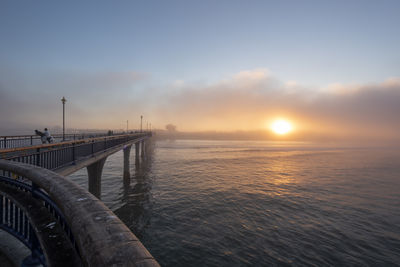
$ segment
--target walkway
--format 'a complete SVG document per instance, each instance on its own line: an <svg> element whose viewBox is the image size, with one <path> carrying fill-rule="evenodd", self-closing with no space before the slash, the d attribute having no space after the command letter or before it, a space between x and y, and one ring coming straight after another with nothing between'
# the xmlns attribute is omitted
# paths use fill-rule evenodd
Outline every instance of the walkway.
<svg viewBox="0 0 400 267"><path fill-rule="evenodd" d="M0 150L0 227L20 239L32 252L31 258L48 266L159 266L158 264L133 233L121 222L119 218L98 199L79 186L59 174L66 175L84 167L88 168L89 188L94 189L94 195L100 192L101 173L106 157L122 149L124 150L124 171L129 169L129 155L132 145L135 144L136 157L138 161L140 152L144 156L146 148L145 142L152 134L148 132L85 139L53 144L5 149Z"/></svg>

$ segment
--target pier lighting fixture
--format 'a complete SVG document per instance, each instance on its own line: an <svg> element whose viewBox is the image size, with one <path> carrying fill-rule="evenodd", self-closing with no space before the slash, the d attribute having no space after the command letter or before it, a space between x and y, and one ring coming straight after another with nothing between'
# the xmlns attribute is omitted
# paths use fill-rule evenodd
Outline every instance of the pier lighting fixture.
<svg viewBox="0 0 400 267"><path fill-rule="evenodd" d="M143 115L141 115L141 119L140 128L140 132L142 132L142 123Z"/></svg>
<svg viewBox="0 0 400 267"><path fill-rule="evenodd" d="M63 107L63 131L62 140L65 141L65 104L67 100L66 100L64 96L63 97L61 100Z"/></svg>

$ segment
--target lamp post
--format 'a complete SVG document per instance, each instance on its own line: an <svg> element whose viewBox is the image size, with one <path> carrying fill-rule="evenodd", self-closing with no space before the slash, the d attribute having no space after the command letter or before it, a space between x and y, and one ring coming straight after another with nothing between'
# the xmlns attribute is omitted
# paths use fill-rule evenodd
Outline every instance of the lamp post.
<svg viewBox="0 0 400 267"><path fill-rule="evenodd" d="M127 125L126 130L128 135L128 119L127 121Z"/></svg>
<svg viewBox="0 0 400 267"><path fill-rule="evenodd" d="M140 132L142 132L142 123L143 115L141 115L141 121L140 128Z"/></svg>
<svg viewBox="0 0 400 267"><path fill-rule="evenodd" d="M65 106L66 100L64 96L63 97L61 100L61 101L63 105L63 133L62 138L63 136L63 141L65 141Z"/></svg>

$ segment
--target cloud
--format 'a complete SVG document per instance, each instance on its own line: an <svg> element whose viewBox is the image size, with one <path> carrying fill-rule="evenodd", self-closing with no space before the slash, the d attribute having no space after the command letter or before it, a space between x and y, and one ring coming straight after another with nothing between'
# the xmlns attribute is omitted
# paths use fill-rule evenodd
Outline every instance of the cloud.
<svg viewBox="0 0 400 267"><path fill-rule="evenodd" d="M319 133L323 135L358 138L398 138L400 129L400 83L398 78L392 78L381 83L358 85L335 84L322 88L307 88L292 82L282 82L270 75L269 71L256 70L241 72L217 83L209 85L187 85L187 87L165 97L165 105L161 105L155 116L176 123L181 129L194 130L238 130L248 130L265 128L265 124L277 117L285 117L293 121L297 126L298 132L305 134Z"/></svg>
<svg viewBox="0 0 400 267"><path fill-rule="evenodd" d="M67 97L67 125L79 128L124 128L128 118L132 127L138 127L140 115L144 115L145 121L150 121L153 126L162 129L169 123L175 124L181 131L202 131L207 130L228 131L267 130L270 123L276 118L287 118L293 122L296 130L289 138L296 139L307 139L327 137L347 139L379 139L396 140L400 139L400 78L394 77L380 83L368 84L333 84L320 88L310 88L293 81L281 81L265 69L243 71L214 83L195 83L179 80L163 85L155 84L149 75L133 72L100 72L96 73L68 72L59 72L42 76L19 75L14 72L2 73L0 83L0 111L2 115L0 125L12 127L43 125L60 125L62 96Z"/></svg>

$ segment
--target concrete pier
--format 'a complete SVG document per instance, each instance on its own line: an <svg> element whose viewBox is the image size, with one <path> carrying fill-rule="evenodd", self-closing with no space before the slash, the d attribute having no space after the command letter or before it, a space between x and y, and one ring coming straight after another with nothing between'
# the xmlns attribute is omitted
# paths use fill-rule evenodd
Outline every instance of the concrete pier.
<svg viewBox="0 0 400 267"><path fill-rule="evenodd" d="M122 150L124 151L123 183L125 188L130 188L131 179L130 170L130 151L135 143L136 168L142 168L141 164L146 162L145 157L148 148L143 141L151 137L151 133L132 133L121 135L89 138L54 144L50 144L16 148L0 151L0 172L6 173L24 177L32 182L32 192L19 189L18 184L8 184L6 175L4 186L0 186L1 205L7 205L10 216L7 223L1 222L5 229L12 228L11 236L4 238L0 230L0 240L9 243L10 237L18 236L24 242L29 242L31 236L35 236L33 250L38 256L39 261L48 266L159 266L151 255L132 232L100 201L101 193L102 172L107 157ZM19 262L14 261L13 252L21 250L2 246L0 241L0 266L19 266L21 260L30 258L32 253L31 248L27 248L27 254L17 256ZM77 171L82 168L87 168L89 193L65 177ZM27 156L31 156L29 162L24 163ZM12 157L17 157L18 161L8 160ZM28 228L29 236L25 236ZM43 197L47 195L49 199Z"/></svg>
<svg viewBox="0 0 400 267"><path fill-rule="evenodd" d="M144 157L145 155L145 142L143 139L141 142L141 156Z"/></svg>
<svg viewBox="0 0 400 267"><path fill-rule="evenodd" d="M8 233L0 229L0 265L3 267L8 267L21 266L22 260L30 255L31 251L21 242L16 238Z"/></svg>
<svg viewBox="0 0 400 267"><path fill-rule="evenodd" d="M100 199L101 195L101 177L104 164L106 160L106 158L104 158L97 161L88 166L87 167L89 188L89 192L93 194L95 196Z"/></svg>
<svg viewBox="0 0 400 267"><path fill-rule="evenodd" d="M132 146L133 145L126 145L128 146L124 146L123 150L124 156L124 177L126 176L130 176L130 162L129 164L130 153Z"/></svg>
<svg viewBox="0 0 400 267"><path fill-rule="evenodd" d="M10 216L17 216L14 218L23 218L24 224L27 220L31 226L29 237L34 236L38 238L34 240L36 246L42 248L43 256L39 255L46 266L154 266L160 266L138 239L120 219L97 198L67 178L43 168L23 163L6 160L0 160L0 171L9 172L27 178L50 198L56 207L56 215L43 205L43 199L37 199L30 192L26 192L12 184L0 183L0 191L3 198L1 202L9 206ZM95 162L87 167L90 178L101 178L101 173L105 160ZM28 232L20 227L20 220L6 219L11 223L14 230ZM13 263L7 252L7 259L1 259ZM65 218L61 221L57 214L61 214ZM68 234L64 228L65 223L68 227ZM13 206L20 208L11 212ZM70 233L74 238L74 242L71 242ZM28 237L24 236L25 240L29 242ZM6 264L0 262L0 267Z"/></svg>
<svg viewBox="0 0 400 267"><path fill-rule="evenodd" d="M139 157L140 143L138 142L136 143L135 144L135 162L137 166L139 163Z"/></svg>

